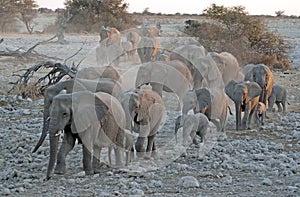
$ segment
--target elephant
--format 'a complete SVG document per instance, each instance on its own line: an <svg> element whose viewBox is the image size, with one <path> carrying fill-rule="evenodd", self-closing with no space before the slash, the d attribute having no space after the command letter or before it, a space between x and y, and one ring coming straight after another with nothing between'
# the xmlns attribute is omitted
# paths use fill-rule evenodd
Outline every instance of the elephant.
<svg viewBox="0 0 300 197"><path fill-rule="evenodd" d="M87 176L93 174L100 168L100 156L102 147L116 146L116 161L117 165L122 165L122 150L124 146L125 113L121 104L115 97L103 92L93 93L89 91L81 91L69 94L60 94L54 97L53 100L50 111L49 135L50 145L50 156L46 178L49 179L55 164L56 159L57 161L55 171L56 174L64 174L66 170L66 155L73 149L76 138L82 143L83 153L83 168ZM64 131L64 139L57 155L59 140L62 130Z"/></svg>
<svg viewBox="0 0 300 197"><path fill-rule="evenodd" d="M209 89L207 88L202 88L195 90L191 90L186 93L183 98L183 102L182 113L184 115L188 114L188 111L192 109L195 115L198 112L200 112L206 115L209 120L211 120L211 107L212 101L213 99Z"/></svg>
<svg viewBox="0 0 300 197"><path fill-rule="evenodd" d="M121 38L121 34L116 28L106 27L102 26L100 30L100 43L98 47L96 49L96 55L97 65L104 66L110 65L114 65L118 66L120 61L120 56L122 55Z"/></svg>
<svg viewBox="0 0 300 197"><path fill-rule="evenodd" d="M251 119L254 114L259 101L259 96L261 95L262 89L258 83L254 82L248 82L250 81L244 82L238 82L234 80L231 80L225 87L225 92L231 100L235 103L236 115L236 130L242 129L246 129L250 128ZM241 123L241 114L243 110L244 111L244 115Z"/></svg>
<svg viewBox="0 0 300 197"><path fill-rule="evenodd" d="M182 45L172 50L170 56L170 60L179 60L183 62L189 69L192 75L193 79L193 85L194 89L198 89L202 87L203 75L202 77L201 71L195 67L196 63L196 59L200 57L208 55L206 50L203 46L193 45Z"/></svg>
<svg viewBox="0 0 300 197"><path fill-rule="evenodd" d="M155 57L157 53L160 49L160 44L159 40L154 37L147 37L143 36L145 37L141 37L141 39L138 45L137 51L138 53L138 55L142 63L148 62L154 60Z"/></svg>
<svg viewBox="0 0 300 197"><path fill-rule="evenodd" d="M250 66L250 68L245 74L245 81L257 82L262 89L261 94L259 98L259 102L263 102L266 106L267 104L267 99L270 97L274 83L274 78L272 73L268 66L267 66L263 64L258 64L256 65Z"/></svg>
<svg viewBox="0 0 300 197"><path fill-rule="evenodd" d="M257 125L257 126L264 125L264 120L266 116L266 107L264 103L260 102L258 102L258 104L256 108L255 117L256 118L255 121Z"/></svg>
<svg viewBox="0 0 300 197"><path fill-rule="evenodd" d="M134 146L133 148L134 142L133 136L132 132L126 129L124 131L124 149L126 154L126 158L125 162L126 161L125 165L127 166L133 157L134 151ZM109 165L112 165L111 156L112 148L114 147L110 146L108 151Z"/></svg>
<svg viewBox="0 0 300 197"><path fill-rule="evenodd" d="M112 66L104 66L100 67L88 67L80 69L76 74L76 78L84 79L97 80L101 78L110 78L120 82L121 84L121 78L119 72Z"/></svg>
<svg viewBox="0 0 300 197"><path fill-rule="evenodd" d="M194 144L196 144L195 136L197 135L201 137L201 142L205 143L205 136L207 132L209 125L209 121L205 115L201 113L197 113L195 114L181 115L177 117L176 121L175 122L175 135L176 143L178 142L177 137L178 128L183 127L183 144L186 145L187 145L188 136L190 136L193 141Z"/></svg>
<svg viewBox="0 0 300 197"><path fill-rule="evenodd" d="M142 36L151 37L155 37L159 36L160 32L160 29L156 27L152 26L151 26L146 25L142 26L141 30L141 34Z"/></svg>
<svg viewBox="0 0 300 197"><path fill-rule="evenodd" d="M128 41L122 41L121 43L122 51L122 55L123 55L127 58L129 59L130 58L134 55L135 49L133 47L132 43Z"/></svg>
<svg viewBox="0 0 300 197"><path fill-rule="evenodd" d="M268 110L271 111L273 110L273 106L275 102L278 108L278 112L281 112L286 113L286 103L289 104L287 101L287 90L282 86L278 84L274 84L273 89L272 87L272 92L269 98L268 99ZM282 104L282 108L281 106Z"/></svg>
<svg viewBox="0 0 300 197"><path fill-rule="evenodd" d="M161 97L155 92L151 90L151 87L146 86L145 88L144 86L139 89L135 89L124 92L120 100L125 112L126 116L126 126L125 128L138 134L137 140L135 144L135 148L138 157L144 156L145 150L143 146L145 140L148 139L146 151L148 155L146 156L151 156L155 157L156 153L155 137L157 133L165 111L163 101Z"/></svg>
<svg viewBox="0 0 300 197"><path fill-rule="evenodd" d="M42 144L46 137L48 132L49 124L50 108L54 97L60 93L60 91L65 90L67 94L68 93L76 92L81 91L88 90L94 92L105 92L110 94L116 97L118 97L121 92L123 92L123 88L120 83L112 79L107 78L103 78L102 80L96 81L80 79L75 80L73 79L62 81L55 84L45 89L44 96L44 105L43 122L43 126L42 133L39 140L34 149L33 152L36 152L38 149Z"/></svg>
<svg viewBox="0 0 300 197"><path fill-rule="evenodd" d="M171 53L169 51L165 50L159 50L157 54L156 55L156 56L154 60L157 61L170 61L170 57Z"/></svg>
<svg viewBox="0 0 300 197"><path fill-rule="evenodd" d="M167 92L174 92L179 98L180 103L185 93L191 88L192 80L193 80L190 72L188 68L181 62L177 60L171 61L158 61L145 63L140 66L138 70L136 80L135 87L138 88L143 85L148 83L152 86L152 90L156 92L161 96L163 90Z"/></svg>
<svg viewBox="0 0 300 197"><path fill-rule="evenodd" d="M218 131L224 132L226 123L228 104L228 100L223 90L216 88L209 89L207 88L201 88L201 89L190 91L186 94L183 100L183 104L182 113L183 115L187 114L189 110L193 109L195 114L200 112L206 115L209 121L213 122L216 126Z"/></svg>
<svg viewBox="0 0 300 197"><path fill-rule="evenodd" d="M121 33L115 28L110 27L106 27L102 26L100 29L100 42L102 42L103 43L105 47L109 46L113 44L120 45L121 41Z"/></svg>
<svg viewBox="0 0 300 197"><path fill-rule="evenodd" d="M141 36L136 32L132 30L128 30L128 31L125 36L126 37L126 41L128 41L132 44L133 50L136 50L138 47L138 45L141 39Z"/></svg>
<svg viewBox="0 0 300 197"><path fill-rule="evenodd" d="M211 56L216 63L217 66L222 76L222 77L224 84L226 84L230 81L233 80L237 80L239 77L239 64L236 58L231 53L227 52L215 53L217 52L209 52L208 55Z"/></svg>

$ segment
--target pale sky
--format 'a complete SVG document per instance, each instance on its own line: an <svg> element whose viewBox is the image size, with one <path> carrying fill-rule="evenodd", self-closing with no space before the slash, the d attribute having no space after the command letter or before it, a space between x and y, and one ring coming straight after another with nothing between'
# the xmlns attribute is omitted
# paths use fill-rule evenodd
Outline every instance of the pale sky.
<svg viewBox="0 0 300 197"><path fill-rule="evenodd" d="M195 14L201 14L204 9L208 7L213 3L218 4L216 5L233 6L241 5L246 7L246 11L253 15L275 15L275 11L284 11L284 14L289 15L293 15L300 16L300 0L124 0L124 2L129 3L129 12L142 12L145 8L149 8L150 12L158 13L158 12L170 14L173 14L178 12L182 14L184 13ZM45 7L53 9L58 8L63 8L65 0L36 0L37 4L41 7Z"/></svg>

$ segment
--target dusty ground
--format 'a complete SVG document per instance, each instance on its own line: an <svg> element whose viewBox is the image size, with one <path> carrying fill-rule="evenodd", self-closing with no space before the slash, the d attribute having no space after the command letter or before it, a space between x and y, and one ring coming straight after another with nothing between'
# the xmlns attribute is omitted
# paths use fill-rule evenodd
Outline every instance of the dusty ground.
<svg viewBox="0 0 300 197"><path fill-rule="evenodd" d="M15 80L9 75L14 71L27 67L37 62L26 62L9 58L0 58L0 156L0 194L15 196L113 196L143 195L150 196L233 196L298 196L300 191L300 71L296 70L285 72L274 72L275 82L284 85L288 91L289 106L287 114L269 113L264 127L241 131L234 131L234 116L229 116L228 121L226 135L211 133L210 139L206 144L199 146L193 145L186 150L181 146L175 143L174 134L174 122L179 112L175 110L173 94L165 94L164 98L167 107L165 120L157 137L158 146L160 153L158 160L134 161L129 167L118 169L103 166L103 172L92 176L83 176L81 147L77 144L68 157L67 173L64 177L55 175L48 181L44 180L48 161L49 149L48 139L36 154L31 152L39 137L42 125L42 113L43 103L42 99L33 100L20 98L14 95L8 95L7 91L10 87L7 82ZM75 53L82 45L86 41L82 51L69 62L78 63L83 57L87 57L82 65L86 66L94 63L93 49L97 46L98 35L67 35L66 39L70 44L62 45L52 42L38 46L35 50L41 54L62 59L61 61ZM272 28L277 30L296 45L296 50L290 53L295 67L300 62L299 39L300 41L299 21L285 21L277 20L267 24ZM168 48L175 45L194 42L192 38L187 38L179 31L183 24L181 20L168 19L163 26L164 34L160 39L163 47ZM6 34L0 36L5 38L5 42L0 45L0 51L8 47L13 50L23 46L24 51L37 42L51 37L51 35ZM119 65L122 72L131 67L131 63L126 62ZM103 161L107 163L107 154L103 153ZM137 64L136 58L132 64Z"/></svg>

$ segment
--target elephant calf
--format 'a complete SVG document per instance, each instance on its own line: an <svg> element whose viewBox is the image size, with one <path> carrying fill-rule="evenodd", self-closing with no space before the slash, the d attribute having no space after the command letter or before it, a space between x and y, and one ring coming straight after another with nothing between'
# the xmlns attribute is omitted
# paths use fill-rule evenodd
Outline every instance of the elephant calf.
<svg viewBox="0 0 300 197"><path fill-rule="evenodd" d="M175 122L175 132L176 144L177 142L177 133L179 128L182 127L183 127L183 144L186 145L187 145L188 136L190 136L193 141L194 144L196 144L195 136L197 135L201 137L201 142L205 142L205 135L206 135L209 124L209 120L208 119L205 115L201 113L196 113L198 114L190 114L182 116L181 114L179 117L178 116Z"/></svg>
<svg viewBox="0 0 300 197"><path fill-rule="evenodd" d="M256 115L256 122L257 126L264 125L264 120L266 116L266 107L264 103L260 102L259 101L256 109L255 117Z"/></svg>
<svg viewBox="0 0 300 197"><path fill-rule="evenodd" d="M286 101L289 104L287 101L286 96L287 98L287 92L285 88L285 87L282 86L277 84L274 84L273 89L272 87L272 92L269 98L268 99L268 111L272 111L275 102L278 108L278 112L284 111L282 112L285 113L286 111ZM281 106L282 104L282 108Z"/></svg>

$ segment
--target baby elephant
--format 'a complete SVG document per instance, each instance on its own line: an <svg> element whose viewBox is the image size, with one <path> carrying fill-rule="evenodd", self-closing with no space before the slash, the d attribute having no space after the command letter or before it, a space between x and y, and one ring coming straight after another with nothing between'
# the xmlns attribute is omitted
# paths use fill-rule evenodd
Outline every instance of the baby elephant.
<svg viewBox="0 0 300 197"><path fill-rule="evenodd" d="M260 102L259 102L257 106L255 115L256 117L255 121L257 125L257 126L264 125L264 120L266 116L266 107L264 103Z"/></svg>
<svg viewBox="0 0 300 197"><path fill-rule="evenodd" d="M278 112L284 111L282 112L285 113L286 111L286 101L289 104L286 99L287 97L287 92L285 88L285 87L282 86L277 84L274 84L272 90L272 92L269 98L268 99L268 111L273 111L273 106L275 102L278 108ZM282 104L282 108L281 106Z"/></svg>
<svg viewBox="0 0 300 197"><path fill-rule="evenodd" d="M175 122L175 132L176 144L177 142L177 133L179 128L182 127L183 127L183 144L186 145L187 145L188 136L190 136L193 141L194 144L196 144L195 136L197 135L201 137L201 142L205 142L205 136L209 125L209 121L207 117L203 114L202 113L198 113L196 114L192 114L182 115L178 116Z"/></svg>

